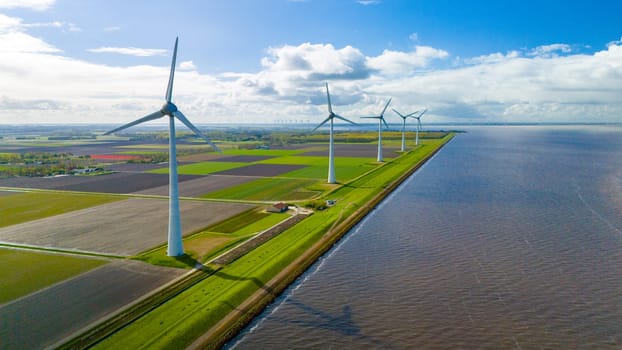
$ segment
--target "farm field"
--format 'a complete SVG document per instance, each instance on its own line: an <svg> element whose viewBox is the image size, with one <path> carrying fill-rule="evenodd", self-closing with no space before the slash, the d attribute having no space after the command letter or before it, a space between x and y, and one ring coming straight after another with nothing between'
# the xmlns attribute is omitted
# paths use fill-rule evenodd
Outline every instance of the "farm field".
<svg viewBox="0 0 622 350"><path fill-rule="evenodd" d="M168 185L168 174L134 173L113 173L111 174L92 176L68 176L46 177L20 177L0 179L0 187L29 188L74 191L92 192L103 193L114 193L118 194L135 192L158 186ZM195 179L197 176L185 175L179 175L179 181L182 182L188 180Z"/></svg>
<svg viewBox="0 0 622 350"><path fill-rule="evenodd" d="M267 177L278 176L282 174L290 172L295 170L304 168L306 165L284 164L265 164L253 164L237 168L217 172L217 174L222 175L252 176L258 176Z"/></svg>
<svg viewBox="0 0 622 350"><path fill-rule="evenodd" d="M229 199L248 200L271 201L277 201L282 200L287 201L309 199L319 194L319 191L311 191L306 188L317 183L315 180L275 178L262 178L233 187L205 194L200 197L206 198Z"/></svg>
<svg viewBox="0 0 622 350"><path fill-rule="evenodd" d="M234 168L241 167L246 165L246 163L236 162L229 162L209 161L204 162L181 165L178 166L178 174L183 175L205 175L222 171ZM169 170L167 166L164 168L156 169L149 172L156 174L168 174Z"/></svg>
<svg viewBox="0 0 622 350"><path fill-rule="evenodd" d="M335 157L353 157L372 158L376 159L377 153L378 145L373 143L367 144L349 144L335 143ZM386 147L386 141L383 141L383 158L393 158L399 156L399 147ZM302 153L301 156L315 156L328 157L328 144L322 150L314 150Z"/></svg>
<svg viewBox="0 0 622 350"><path fill-rule="evenodd" d="M13 195L7 196L0 196L0 227L4 227L27 222L48 217L117 201L122 198L102 195L90 195L62 193L29 192L17 193L13 192Z"/></svg>
<svg viewBox="0 0 622 350"><path fill-rule="evenodd" d="M131 256L166 242L168 222L168 200L135 198L55 216L10 226L0 229L0 242L12 244L21 244L41 247L81 251L122 256ZM216 203L200 201L181 201L180 204L183 230L185 234L191 233L252 207L245 204Z"/></svg>
<svg viewBox="0 0 622 350"><path fill-rule="evenodd" d="M207 175L179 183L179 192L181 197L198 197L206 193L239 185L252 181L258 177L243 176L245 177L236 176L216 175ZM136 194L159 195L167 196L169 192L169 184L136 192Z"/></svg>
<svg viewBox="0 0 622 350"><path fill-rule="evenodd" d="M0 259L5 267L10 266L12 268L4 268L0 269L0 305L17 298L70 277L89 270L108 262L107 260L83 257L71 256L58 254L15 249L6 249L0 248Z"/></svg>
<svg viewBox="0 0 622 350"><path fill-rule="evenodd" d="M27 296L14 302L0 306L0 347L4 349L40 349L53 345L87 325L135 300L145 294L183 274L186 270L159 267L136 261L121 260L110 263L36 293Z"/></svg>

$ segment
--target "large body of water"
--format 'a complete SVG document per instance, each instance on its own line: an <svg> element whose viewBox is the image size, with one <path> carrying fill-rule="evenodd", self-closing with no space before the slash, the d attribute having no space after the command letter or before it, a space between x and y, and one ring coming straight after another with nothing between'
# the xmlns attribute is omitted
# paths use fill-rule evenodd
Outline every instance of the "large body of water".
<svg viewBox="0 0 622 350"><path fill-rule="evenodd" d="M599 126L567 127L474 127L459 135L357 226L328 254L303 276L229 345L237 349L347 348L422 349L482 348L497 349L622 349L622 128Z"/></svg>

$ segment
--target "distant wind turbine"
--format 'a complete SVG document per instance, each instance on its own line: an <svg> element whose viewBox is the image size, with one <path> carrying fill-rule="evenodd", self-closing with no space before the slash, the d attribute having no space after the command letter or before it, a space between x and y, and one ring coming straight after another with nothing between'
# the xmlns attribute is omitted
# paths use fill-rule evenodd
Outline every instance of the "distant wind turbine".
<svg viewBox="0 0 622 350"><path fill-rule="evenodd" d="M382 147L382 124L383 122L388 129L388 125L386 122L384 118L384 114L389 105L391 101L391 97L386 104L380 115L376 116L360 117L363 118L367 118L378 119L379 121L379 125L378 130L379 134L378 143L378 147L377 162L383 162Z"/></svg>
<svg viewBox="0 0 622 350"><path fill-rule="evenodd" d="M418 111L405 115L403 115L399 112L393 108L392 109L393 111L400 116L403 120L402 134L402 138L401 151L404 152L405 150L405 130L406 120L408 117L412 117L414 114L418 113Z"/></svg>
<svg viewBox="0 0 622 350"><path fill-rule="evenodd" d="M419 143L419 133L421 126L421 118L427 111L427 109L426 109L422 111L419 116L416 117L412 116L413 118L417 119L416 140L416 145L420 144Z"/></svg>
<svg viewBox="0 0 622 350"><path fill-rule="evenodd" d="M169 214L168 241L167 256L180 256L184 254L180 216L178 183L176 153L175 118L183 123L197 135L202 138L217 151L222 153L221 150L196 128L172 102L172 93L178 42L178 38L176 38L174 48L169 78L165 98L166 102L161 109L144 117L107 132L106 131L105 135L111 134L138 124L157 119L165 116L169 116Z"/></svg>
<svg viewBox="0 0 622 350"><path fill-rule="evenodd" d="M350 123L355 125L357 124L345 118L338 115L333 112L331 102L329 90L327 82L326 84L326 88L328 111L329 114L327 118L312 130L313 132L330 120L329 148L329 155L328 178L328 183L332 184L336 183L334 160L334 148L333 125L333 119L336 118Z"/></svg>

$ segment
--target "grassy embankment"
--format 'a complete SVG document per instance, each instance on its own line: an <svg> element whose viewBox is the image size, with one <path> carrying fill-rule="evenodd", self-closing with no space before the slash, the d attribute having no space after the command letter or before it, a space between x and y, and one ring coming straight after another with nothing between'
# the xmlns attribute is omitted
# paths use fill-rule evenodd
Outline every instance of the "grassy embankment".
<svg viewBox="0 0 622 350"><path fill-rule="evenodd" d="M337 205L327 210L316 213L225 267L212 266L208 277L101 342L95 347L104 349L111 348L184 348L215 325L258 291L263 291L265 296L235 319L215 338L217 342L234 333L282 289L313 262L317 255L326 249L380 201L394 182L435 151L451 137L437 140L427 140L418 148L401 156L331 192L329 198L338 200ZM331 236L309 258L294 267L294 273L268 287L268 282L302 256L331 230Z"/></svg>
<svg viewBox="0 0 622 350"><path fill-rule="evenodd" d="M106 263L106 260L64 255L44 253L12 249L0 249L0 260L5 268L0 269L0 304L7 302L63 280L70 277L89 270Z"/></svg>

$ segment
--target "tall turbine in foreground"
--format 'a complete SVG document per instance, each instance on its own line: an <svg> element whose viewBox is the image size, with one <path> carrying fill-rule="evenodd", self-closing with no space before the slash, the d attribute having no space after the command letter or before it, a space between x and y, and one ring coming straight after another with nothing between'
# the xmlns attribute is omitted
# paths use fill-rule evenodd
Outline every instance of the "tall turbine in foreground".
<svg viewBox="0 0 622 350"><path fill-rule="evenodd" d="M176 153L175 118L177 118L197 135L202 138L217 151L221 152L219 148L194 126L172 102L172 93L178 42L178 38L176 38L173 54L168 84L165 98L166 102L161 109L144 117L107 132L106 131L105 136L141 123L157 119L165 116L169 116L169 214L168 241L167 256L180 256L184 254L182 239L182 234L180 216L178 184Z"/></svg>
<svg viewBox="0 0 622 350"><path fill-rule="evenodd" d="M353 122L336 114L333 112L330 97L328 86L328 83L326 83L326 89L328 110L329 114L327 118L312 130L313 132L330 120L329 148L329 155L328 178L328 183L333 185L336 181L334 166L334 150L333 127L333 119L336 118L350 123L355 125L357 124Z"/></svg>
<svg viewBox="0 0 622 350"><path fill-rule="evenodd" d="M419 143L419 133L421 126L421 118L427 111L427 109L425 109L425 110L421 112L419 116L415 117L413 115L413 118L417 119L416 140L416 145L420 144Z"/></svg>
<svg viewBox="0 0 622 350"><path fill-rule="evenodd" d="M386 122L384 118L384 114L389 105L391 101L391 98L390 98L382 111L379 116L375 116L363 117L360 118L368 118L377 119L379 120L379 124L378 131L379 129L378 147L377 162L383 162L382 147L382 124L383 122L388 129L388 125Z"/></svg>
<svg viewBox="0 0 622 350"><path fill-rule="evenodd" d="M391 109L403 119L402 136L401 151L404 152L405 150L405 130L406 120L408 117L412 117L414 114L418 113L418 111L411 113L407 115L403 115L393 108Z"/></svg>

